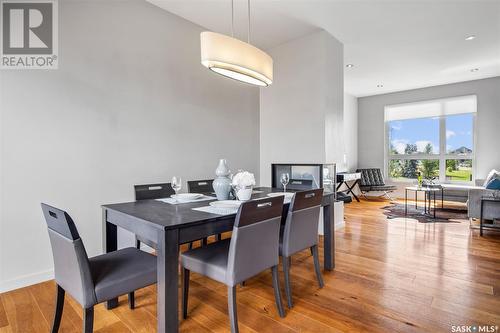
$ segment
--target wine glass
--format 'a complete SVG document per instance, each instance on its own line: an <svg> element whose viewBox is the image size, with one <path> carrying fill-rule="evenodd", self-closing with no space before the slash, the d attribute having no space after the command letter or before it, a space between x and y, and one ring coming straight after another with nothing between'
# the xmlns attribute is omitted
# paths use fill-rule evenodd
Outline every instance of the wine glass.
<svg viewBox="0 0 500 333"><path fill-rule="evenodd" d="M175 201L178 202L177 195L178 191L181 189L182 185L182 181L180 177L178 178L174 176L173 178L172 176L171 186L172 188L175 192Z"/></svg>
<svg viewBox="0 0 500 333"><path fill-rule="evenodd" d="M286 191L286 186L288 185L289 181L289 175L288 173L285 173L281 174L281 176L280 181L283 186L284 190L285 193Z"/></svg>

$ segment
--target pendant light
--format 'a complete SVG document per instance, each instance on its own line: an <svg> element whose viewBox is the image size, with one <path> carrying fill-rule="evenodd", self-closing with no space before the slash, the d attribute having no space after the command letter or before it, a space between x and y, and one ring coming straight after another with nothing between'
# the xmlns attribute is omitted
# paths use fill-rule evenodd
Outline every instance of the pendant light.
<svg viewBox="0 0 500 333"><path fill-rule="evenodd" d="M246 43L234 37L234 0L231 0L231 30L232 36L206 31L200 34L201 48L201 61L202 65L217 73L239 81L259 86L267 86L273 83L273 60L268 54L256 47L250 44L250 0L247 0L248 8L248 38Z"/></svg>

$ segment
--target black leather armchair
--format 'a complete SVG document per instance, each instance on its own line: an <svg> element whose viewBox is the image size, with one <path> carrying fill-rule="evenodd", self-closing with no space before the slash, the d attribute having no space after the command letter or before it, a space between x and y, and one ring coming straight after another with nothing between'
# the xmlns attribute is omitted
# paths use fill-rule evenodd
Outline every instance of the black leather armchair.
<svg viewBox="0 0 500 333"><path fill-rule="evenodd" d="M386 197L392 201L393 199L389 194L397 189L397 187L393 185L386 185L381 170L378 168L370 168L368 169L357 169L357 172L361 172L361 179L359 185L362 195L367 198L365 194L367 192L373 191L376 192L383 192L381 197Z"/></svg>

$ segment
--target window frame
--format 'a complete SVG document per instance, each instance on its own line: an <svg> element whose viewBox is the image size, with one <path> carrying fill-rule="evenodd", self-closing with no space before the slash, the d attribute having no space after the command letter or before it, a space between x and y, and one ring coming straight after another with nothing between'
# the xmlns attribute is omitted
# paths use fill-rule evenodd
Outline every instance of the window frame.
<svg viewBox="0 0 500 333"><path fill-rule="evenodd" d="M390 147L390 130L389 125L391 121L386 121L384 118L384 127L385 131L384 140L384 174L386 178L393 182L410 183L415 181L412 179L398 179L390 177L389 170L389 161L394 160L439 160L439 183L458 184L465 184L469 185L475 183L476 177L475 171L476 169L476 161L475 157L476 151L476 120L477 112L463 113L464 114L472 114L472 153L463 155L448 154L446 150L446 118L454 115L445 115L435 117L439 119L439 154L427 154L423 153L407 154L390 154L389 145ZM464 160L468 159L472 160L471 180L466 182L460 181L446 181L446 160ZM413 120L418 118L409 118Z"/></svg>

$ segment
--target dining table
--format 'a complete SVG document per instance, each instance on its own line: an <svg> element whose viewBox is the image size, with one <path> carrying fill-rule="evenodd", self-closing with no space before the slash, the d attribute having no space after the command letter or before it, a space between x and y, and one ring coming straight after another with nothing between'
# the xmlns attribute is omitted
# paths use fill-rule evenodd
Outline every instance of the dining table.
<svg viewBox="0 0 500 333"><path fill-rule="evenodd" d="M208 206L210 201L204 201L173 204L153 199L103 205L103 246L105 253L118 250L117 228L120 227L156 244L157 266L157 332L179 332L179 293L178 289L179 277L179 257L180 245L232 230L236 214L222 215L193 209ZM335 267L334 209L334 192L324 192L322 201L323 213L323 228L324 270L332 271ZM269 193L283 192L282 190L267 187L254 188L252 199L267 197ZM105 304L108 309L112 309L118 305L118 299L112 299ZM288 202L283 209L282 224L286 220L289 204Z"/></svg>

